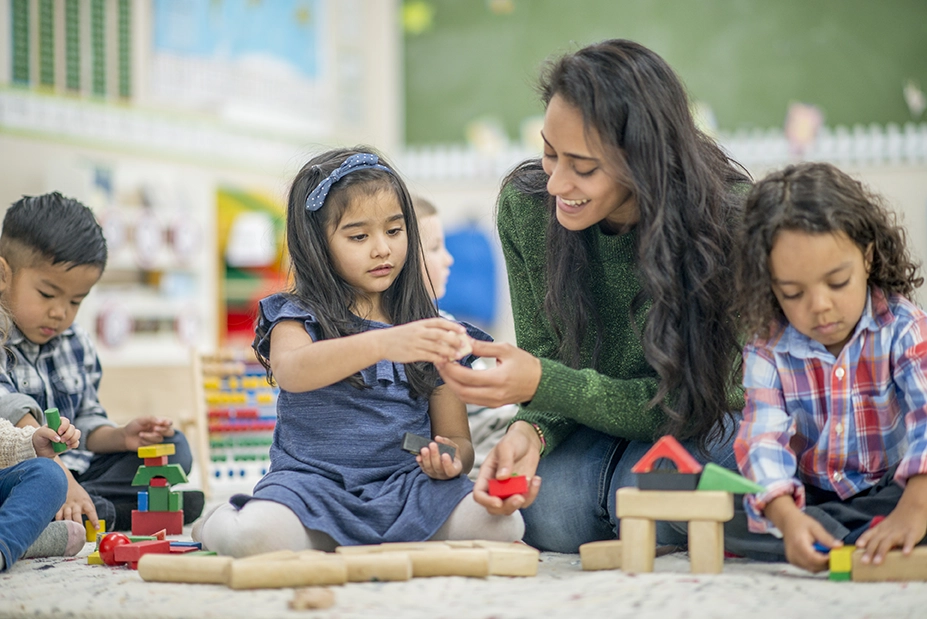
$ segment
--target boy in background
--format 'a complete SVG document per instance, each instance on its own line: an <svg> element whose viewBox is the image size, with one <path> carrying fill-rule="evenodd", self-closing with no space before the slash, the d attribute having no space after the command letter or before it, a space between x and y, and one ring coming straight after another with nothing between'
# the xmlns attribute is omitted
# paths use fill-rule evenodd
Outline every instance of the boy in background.
<svg viewBox="0 0 927 619"><path fill-rule="evenodd" d="M419 196L413 196L412 200L418 222L424 258L426 288L432 295L436 303L445 295L447 283L454 260L452 256L446 248L444 230L436 208L431 202ZM468 404L467 409L472 442L474 450L474 464L468 476L473 480L477 478L480 466L490 451L506 432L510 421L517 411L517 405L507 405L496 408L484 407ZM474 368L485 367L487 362L478 358L473 364ZM445 312L440 312L444 317L453 318Z"/></svg>
<svg viewBox="0 0 927 619"><path fill-rule="evenodd" d="M56 408L81 431L80 447L55 458L68 478L67 499L55 518L81 522L84 515L98 528L99 519L104 518L110 531L131 529L131 510L136 507L138 490L130 485L140 463L136 450L141 446L165 442L175 444L175 453L168 461L179 464L189 474L193 460L186 438L165 418L139 417L121 427L109 420L96 395L102 372L96 350L87 332L74 322L80 304L101 277L107 261L107 247L101 228L88 207L56 192L34 197L25 197L13 204L5 214L0 241L0 300L12 316L14 326L8 341L7 381L0 381L0 393L15 389L21 397L0 399L0 415L18 427L44 425L44 409ZM200 491L184 492L184 523L192 522L202 511L204 497Z"/></svg>

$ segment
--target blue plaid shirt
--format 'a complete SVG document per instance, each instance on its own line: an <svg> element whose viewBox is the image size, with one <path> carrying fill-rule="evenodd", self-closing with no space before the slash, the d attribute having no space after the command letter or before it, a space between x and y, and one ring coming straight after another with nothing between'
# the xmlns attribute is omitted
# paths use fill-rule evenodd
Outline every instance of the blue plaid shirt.
<svg viewBox="0 0 927 619"><path fill-rule="evenodd" d="M15 424L26 414L33 414L41 424L45 424L43 410L57 408L62 416L67 418L82 432L79 448L61 454L61 459L68 468L79 473L86 471L93 453L86 450L86 441L92 431L102 426L117 426L107 416L99 401L97 392L101 377L101 368L95 348L87 331L75 324L42 346L25 339L20 330L14 326L7 344L8 356L5 378L0 381L0 402L16 402L17 406L0 405L0 414ZM28 396L37 405L34 409L26 404L21 396ZM11 396L17 392L21 394L19 401Z"/></svg>

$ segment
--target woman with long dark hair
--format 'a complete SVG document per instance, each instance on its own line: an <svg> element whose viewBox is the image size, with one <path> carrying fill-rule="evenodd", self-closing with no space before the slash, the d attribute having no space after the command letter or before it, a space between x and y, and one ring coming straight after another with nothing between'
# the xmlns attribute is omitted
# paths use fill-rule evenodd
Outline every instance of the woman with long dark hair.
<svg viewBox="0 0 927 619"><path fill-rule="evenodd" d="M609 40L564 56L549 66L539 86L545 107L543 159L521 163L504 181L498 204L497 223L506 260L518 345L474 342L474 354L498 359L496 368L478 372L452 364L440 365L443 380L465 401L488 406L519 403L522 409L481 469L474 496L493 513L509 513L523 507L527 542L548 551L573 552L584 542L617 537L615 490L635 483L630 469L660 435L673 434L699 456L735 469L731 446L732 414L744 406L736 370L740 347L734 314L734 280L731 258L750 177L694 124L683 85L665 61L644 46L625 40ZM487 495L489 478L504 479L513 473L531 477L528 493L503 500ZM675 529L658 527L658 542L679 543Z"/></svg>

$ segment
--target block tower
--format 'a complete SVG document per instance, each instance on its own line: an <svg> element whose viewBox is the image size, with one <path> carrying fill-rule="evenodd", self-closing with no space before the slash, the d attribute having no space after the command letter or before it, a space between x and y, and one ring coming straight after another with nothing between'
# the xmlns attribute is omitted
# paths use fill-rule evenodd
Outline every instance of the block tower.
<svg viewBox="0 0 927 619"><path fill-rule="evenodd" d="M138 492L138 509L132 511L132 535L151 535L164 529L168 535L182 534L183 526L183 502L181 492L171 492L171 485L187 482L187 477L179 464L168 464L168 456L175 454L175 445L168 443L139 447L137 455L145 461L139 468L132 482L132 486L147 486L147 491Z"/></svg>

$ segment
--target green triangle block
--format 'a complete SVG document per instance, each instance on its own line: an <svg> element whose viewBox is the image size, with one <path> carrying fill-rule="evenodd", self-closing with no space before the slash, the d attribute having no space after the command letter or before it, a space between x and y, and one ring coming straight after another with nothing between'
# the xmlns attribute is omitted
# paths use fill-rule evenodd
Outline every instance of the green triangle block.
<svg viewBox="0 0 927 619"><path fill-rule="evenodd" d="M758 484L747 479L740 475L713 463L708 463L704 467L696 490L717 490L729 492L736 494L757 493L765 492L766 488Z"/></svg>

